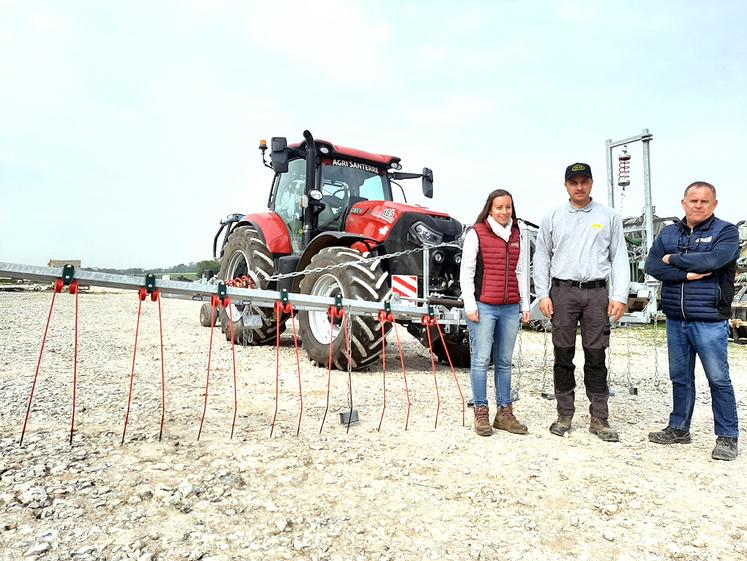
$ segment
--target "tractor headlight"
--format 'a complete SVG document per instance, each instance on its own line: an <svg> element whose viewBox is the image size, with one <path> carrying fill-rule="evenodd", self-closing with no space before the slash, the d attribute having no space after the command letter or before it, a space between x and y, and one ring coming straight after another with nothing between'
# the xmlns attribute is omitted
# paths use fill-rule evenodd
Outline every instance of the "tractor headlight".
<svg viewBox="0 0 747 561"><path fill-rule="evenodd" d="M418 221L413 224L410 228L411 233L423 246L438 245L443 241L443 235L427 226L424 222Z"/></svg>

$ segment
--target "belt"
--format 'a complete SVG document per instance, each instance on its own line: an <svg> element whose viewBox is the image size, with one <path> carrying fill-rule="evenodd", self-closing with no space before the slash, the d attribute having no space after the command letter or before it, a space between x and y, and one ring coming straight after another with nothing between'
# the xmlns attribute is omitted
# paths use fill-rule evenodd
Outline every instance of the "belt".
<svg viewBox="0 0 747 561"><path fill-rule="evenodd" d="M588 289L603 288L607 286L607 282L606 279L602 279L586 281L577 281L552 278L552 285L556 287L560 286L577 288L582 289Z"/></svg>

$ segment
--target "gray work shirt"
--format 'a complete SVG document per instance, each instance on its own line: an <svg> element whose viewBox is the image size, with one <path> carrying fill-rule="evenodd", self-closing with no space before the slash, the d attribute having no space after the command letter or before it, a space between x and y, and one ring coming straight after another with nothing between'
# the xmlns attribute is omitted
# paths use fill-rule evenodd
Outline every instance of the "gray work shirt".
<svg viewBox="0 0 747 561"><path fill-rule="evenodd" d="M630 276L629 263L621 218L615 211L592 200L588 206L579 209L567 202L544 217L539 229L533 261L535 290L538 299L548 297L552 278L579 281L608 279L611 285L610 299L627 304Z"/></svg>

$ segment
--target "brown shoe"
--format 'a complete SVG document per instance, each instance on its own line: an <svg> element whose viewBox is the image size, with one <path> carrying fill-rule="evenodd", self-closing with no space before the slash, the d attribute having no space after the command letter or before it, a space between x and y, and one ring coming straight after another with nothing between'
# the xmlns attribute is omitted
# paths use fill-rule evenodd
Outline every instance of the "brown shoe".
<svg viewBox="0 0 747 561"><path fill-rule="evenodd" d="M511 433L518 434L527 434L528 431L526 426L518 421L514 415L512 409L512 404L504 407L499 407L492 426L496 429L501 430L505 430Z"/></svg>
<svg viewBox="0 0 747 561"><path fill-rule="evenodd" d="M608 421L599 419L592 416L590 422L589 431L599 437L601 440L609 442L619 442L619 436L617 432L609 426Z"/></svg>
<svg viewBox="0 0 747 561"><path fill-rule="evenodd" d="M572 416L559 415L555 422L553 422L549 428L550 432L558 436L562 436L571 429L572 420Z"/></svg>
<svg viewBox="0 0 747 561"><path fill-rule="evenodd" d="M478 405L474 407L475 422L474 420L474 428L476 433L481 436L488 436L492 435L493 431L490 425L489 416L489 410L488 406L482 405Z"/></svg>

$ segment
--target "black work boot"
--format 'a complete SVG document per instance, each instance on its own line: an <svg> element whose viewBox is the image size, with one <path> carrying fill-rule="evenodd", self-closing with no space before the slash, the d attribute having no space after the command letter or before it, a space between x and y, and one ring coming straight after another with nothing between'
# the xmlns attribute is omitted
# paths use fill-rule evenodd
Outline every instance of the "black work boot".
<svg viewBox="0 0 747 561"><path fill-rule="evenodd" d="M738 455L738 439L735 437L723 437L721 436L717 438L716 445L712 452L712 458L718 460L730 461L735 460Z"/></svg>
<svg viewBox="0 0 747 561"><path fill-rule="evenodd" d="M648 435L648 441L659 444L678 444L676 443L686 444L691 443L691 436L688 429L678 429L668 426L660 431L650 432Z"/></svg>
<svg viewBox="0 0 747 561"><path fill-rule="evenodd" d="M571 429L572 420L572 416L558 415L558 418L553 422L549 428L549 430L552 434L563 437L562 436Z"/></svg>
<svg viewBox="0 0 747 561"><path fill-rule="evenodd" d="M573 416L575 412L575 393L574 389L562 391L556 389L554 393L556 400L556 404L558 415L557 419L553 422L549 428L550 432L558 436L562 436L571 429L571 424Z"/></svg>
<svg viewBox="0 0 747 561"><path fill-rule="evenodd" d="M619 442L619 436L616 430L612 429L606 419L601 419L591 416L589 430L593 434L597 436L602 440L608 442Z"/></svg>

